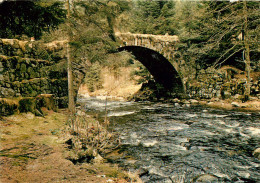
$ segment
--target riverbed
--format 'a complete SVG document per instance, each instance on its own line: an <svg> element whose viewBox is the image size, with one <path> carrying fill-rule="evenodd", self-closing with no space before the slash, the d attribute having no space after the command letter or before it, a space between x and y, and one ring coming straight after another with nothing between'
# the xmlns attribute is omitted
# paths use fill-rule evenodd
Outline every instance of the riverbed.
<svg viewBox="0 0 260 183"><path fill-rule="evenodd" d="M175 103L130 102L114 101L108 101L92 97L89 98L79 99L79 102L84 105L85 110L90 114L98 114L99 118L104 118L105 114L110 122L109 129L118 132L125 156L117 160L120 164L130 171L138 171L143 182L230 182L260 182L259 160L252 155L253 151L260 146L260 112L249 112L227 111L219 109L209 108L197 105L182 105ZM135 158L129 160L129 156Z"/></svg>

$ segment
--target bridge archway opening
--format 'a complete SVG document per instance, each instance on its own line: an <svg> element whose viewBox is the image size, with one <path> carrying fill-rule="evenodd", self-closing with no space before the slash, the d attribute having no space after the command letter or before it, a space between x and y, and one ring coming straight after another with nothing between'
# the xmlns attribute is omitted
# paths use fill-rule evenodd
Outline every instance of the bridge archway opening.
<svg viewBox="0 0 260 183"><path fill-rule="evenodd" d="M135 56L136 59L144 65L154 78L155 81L160 84L166 89L171 92L178 94L184 93L184 86L180 77L178 73L172 64L161 54L151 49L140 46L126 46L118 48L119 53L121 51L127 51L131 53Z"/></svg>

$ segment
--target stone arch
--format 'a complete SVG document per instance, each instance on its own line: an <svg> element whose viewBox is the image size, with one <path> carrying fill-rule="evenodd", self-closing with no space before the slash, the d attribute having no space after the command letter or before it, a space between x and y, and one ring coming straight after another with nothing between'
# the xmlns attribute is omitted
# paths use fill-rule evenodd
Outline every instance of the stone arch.
<svg viewBox="0 0 260 183"><path fill-rule="evenodd" d="M164 87L172 92L177 93L183 93L185 92L183 83L178 73L172 64L161 54L151 49L140 46L126 46L118 48L118 51L127 51L132 53L138 61L140 61L148 70L154 78L156 82L157 82L163 85Z"/></svg>

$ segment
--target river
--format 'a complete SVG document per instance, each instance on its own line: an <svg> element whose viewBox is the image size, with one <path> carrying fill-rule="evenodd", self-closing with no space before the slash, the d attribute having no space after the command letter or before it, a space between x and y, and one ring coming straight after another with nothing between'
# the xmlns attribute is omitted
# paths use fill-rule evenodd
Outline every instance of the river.
<svg viewBox="0 0 260 183"><path fill-rule="evenodd" d="M143 182L208 182L234 182L238 183L249 182L260 182L260 162L257 158L253 157L252 153L260 144L260 113L227 111L199 106L193 106L168 103L136 102L107 101L92 97L78 100L85 105L85 110L89 113L99 114L103 118L106 112L110 122L110 129L119 133L123 149L125 153L125 158L120 158L119 163L131 171L138 171ZM129 160L129 155L135 158Z"/></svg>

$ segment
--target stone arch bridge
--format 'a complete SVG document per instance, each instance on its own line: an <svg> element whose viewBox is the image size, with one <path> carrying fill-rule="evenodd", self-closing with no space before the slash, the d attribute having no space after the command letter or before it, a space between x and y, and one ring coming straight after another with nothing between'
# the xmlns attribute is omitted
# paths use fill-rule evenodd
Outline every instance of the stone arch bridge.
<svg viewBox="0 0 260 183"><path fill-rule="evenodd" d="M117 32L116 36L120 45L119 51L127 51L132 53L136 58L138 60L144 65L153 76L156 81L161 84L167 89L175 93L184 93L184 86L182 81L177 70L178 66L174 59L176 51L176 45L179 41L178 36L161 35L141 34L123 33Z"/></svg>
<svg viewBox="0 0 260 183"><path fill-rule="evenodd" d="M56 41L49 43L43 43L36 41L23 41L15 39L0 39L0 98L27 97L35 97L41 94L53 94L58 98L60 106L66 106L67 100L67 79L66 56L66 41ZM161 36L125 33L116 33L118 45L122 46L117 50L121 51L125 50L133 53L136 58L147 68L154 77L155 80L160 83L166 88L177 93L184 93L184 88L180 77L174 66L174 58L175 46L178 41L178 36ZM76 94L83 77L84 73L79 72L74 82Z"/></svg>
<svg viewBox="0 0 260 183"><path fill-rule="evenodd" d="M28 96L33 97L43 93L54 93L59 97L65 97L67 94L67 83L66 79L67 75L66 64L66 54L64 49L66 46L66 41L56 41L44 44L36 41L22 41L15 39L0 39L0 97L11 97ZM147 68L154 77L156 81L162 84L167 88L179 92L183 92L183 87L182 82L176 70L176 66L174 60L175 46L178 41L178 36L166 36L124 33L116 33L118 45L122 46L117 50L121 51L125 50L133 53L136 58ZM76 89L80 85L80 81L83 77L84 73L76 73L77 77L80 76L80 79L76 80Z"/></svg>

